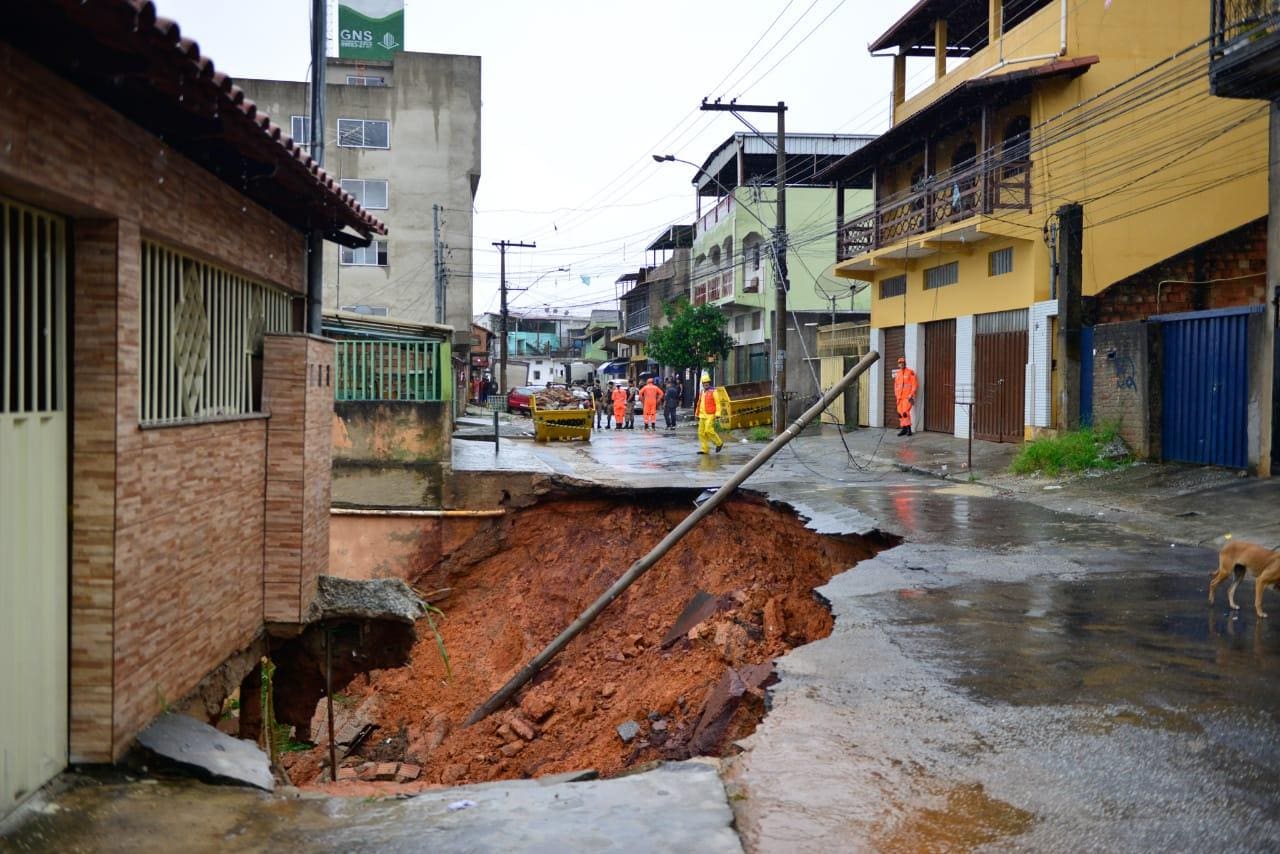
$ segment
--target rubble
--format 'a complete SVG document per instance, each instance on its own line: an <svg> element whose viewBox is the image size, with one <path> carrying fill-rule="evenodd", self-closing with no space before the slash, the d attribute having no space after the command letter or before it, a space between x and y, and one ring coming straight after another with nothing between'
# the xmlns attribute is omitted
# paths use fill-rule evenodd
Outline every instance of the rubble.
<svg viewBox="0 0 1280 854"><path fill-rule="evenodd" d="M567 388L555 386L537 390L534 394L536 401L536 408L541 409L554 410L577 409L583 408L584 399L578 398Z"/></svg>

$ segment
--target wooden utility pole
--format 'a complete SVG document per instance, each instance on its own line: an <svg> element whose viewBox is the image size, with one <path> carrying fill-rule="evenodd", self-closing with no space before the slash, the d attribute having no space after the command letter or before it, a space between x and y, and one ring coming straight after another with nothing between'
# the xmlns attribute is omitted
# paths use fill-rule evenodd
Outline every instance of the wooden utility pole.
<svg viewBox="0 0 1280 854"><path fill-rule="evenodd" d="M717 102L709 103L704 100L700 108L705 111L752 112L775 113L777 124L775 148L777 157L776 178L777 210L773 239L775 280L775 302L773 332L773 404L772 419L775 436L781 434L786 424L786 406L785 402L786 380L785 368L786 360L787 296L789 288L787 265L786 209L785 200L786 178L785 102L779 101L776 106L766 105L741 105L731 101L727 105Z"/></svg>
<svg viewBox="0 0 1280 854"><path fill-rule="evenodd" d="M508 247L531 248L536 248L536 243L513 242L504 240L492 243L500 251L500 275L501 315L499 376L497 380L500 394L506 393L506 373L508 357L508 330L509 318L507 294L508 290L505 274L505 252Z"/></svg>

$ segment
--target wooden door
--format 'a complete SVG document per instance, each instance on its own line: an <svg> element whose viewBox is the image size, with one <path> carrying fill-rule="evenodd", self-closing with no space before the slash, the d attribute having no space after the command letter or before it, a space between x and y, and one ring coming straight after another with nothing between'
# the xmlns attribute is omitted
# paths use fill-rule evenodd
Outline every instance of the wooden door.
<svg viewBox="0 0 1280 854"><path fill-rule="evenodd" d="M976 316L974 347L975 404L973 408L973 435L978 439L1000 442L1021 442L1024 436L1025 422L1025 368L1028 356L1027 314L1026 309Z"/></svg>
<svg viewBox="0 0 1280 854"><path fill-rule="evenodd" d="M905 326L884 328L884 351L882 355L883 372L884 426L898 428L898 421L894 391L894 373L897 368L897 359L905 355Z"/></svg>
<svg viewBox="0 0 1280 854"><path fill-rule="evenodd" d="M956 323L953 319L924 323L925 343L924 389L924 429L928 431L955 434L955 381Z"/></svg>

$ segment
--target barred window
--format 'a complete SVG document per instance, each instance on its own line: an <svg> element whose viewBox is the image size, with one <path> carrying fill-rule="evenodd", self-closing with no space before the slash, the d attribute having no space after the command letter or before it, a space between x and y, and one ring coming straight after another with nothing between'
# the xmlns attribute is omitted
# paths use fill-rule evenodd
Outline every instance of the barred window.
<svg viewBox="0 0 1280 854"><path fill-rule="evenodd" d="M884 279L880 283L879 299L884 299L904 295L906 291L906 284L907 278L905 274L902 274Z"/></svg>
<svg viewBox="0 0 1280 854"><path fill-rule="evenodd" d="M998 276L1012 272L1013 268L1013 251L1012 246L991 252L988 255L989 276Z"/></svg>
<svg viewBox="0 0 1280 854"><path fill-rule="evenodd" d="M949 263L926 269L924 279L924 289L934 289L958 283L958 262L954 261Z"/></svg>
<svg viewBox="0 0 1280 854"><path fill-rule="evenodd" d="M255 384L253 359L261 354L264 333L293 331L290 297L285 292L184 255L160 244L143 242L141 292L141 337L139 421L144 425L261 412L261 389Z"/></svg>

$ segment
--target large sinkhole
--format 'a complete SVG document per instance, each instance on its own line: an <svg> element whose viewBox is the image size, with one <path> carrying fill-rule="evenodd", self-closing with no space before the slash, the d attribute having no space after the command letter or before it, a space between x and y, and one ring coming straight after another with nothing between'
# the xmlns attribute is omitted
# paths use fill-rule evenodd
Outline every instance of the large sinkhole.
<svg viewBox="0 0 1280 854"><path fill-rule="evenodd" d="M413 785L453 785L593 769L606 776L652 760L723 754L762 720L773 659L794 647L829 635L833 618L813 589L890 544L887 538L818 535L791 512L745 493L735 496L706 518L564 649L503 709L469 728L462 722L691 511L696 491L666 490L625 494L559 495L494 520L448 555L420 565L412 584L445 613L435 620L450 664L450 679L435 634L423 619L409 665L360 675L335 698L336 742L356 741L340 764L345 776L385 779L395 762L412 768ZM296 784L325 782L326 747L290 754L285 764Z"/></svg>

